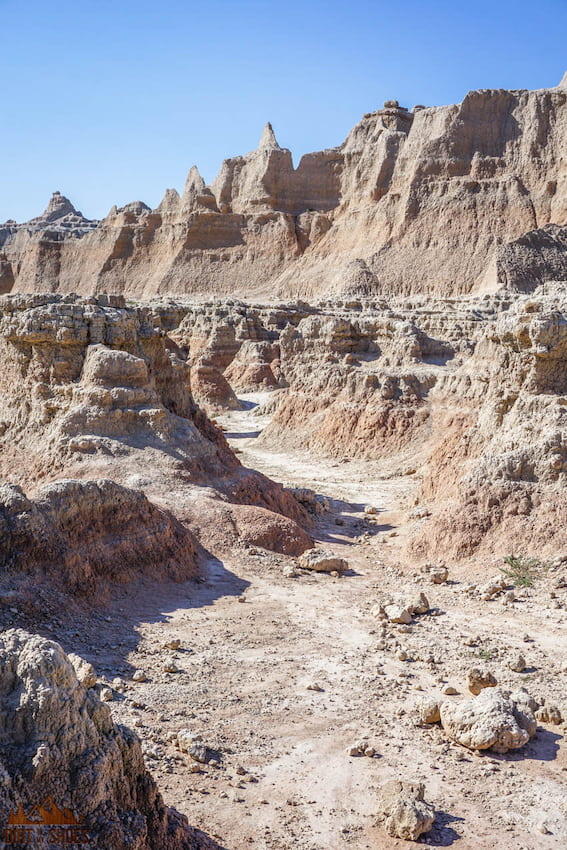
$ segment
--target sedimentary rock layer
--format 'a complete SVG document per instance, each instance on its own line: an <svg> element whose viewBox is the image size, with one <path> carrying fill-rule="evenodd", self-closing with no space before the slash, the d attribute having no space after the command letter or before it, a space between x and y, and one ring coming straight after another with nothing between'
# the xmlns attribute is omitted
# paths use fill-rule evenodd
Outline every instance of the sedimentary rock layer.
<svg viewBox="0 0 567 850"><path fill-rule="evenodd" d="M128 577L137 561L139 574L150 572L155 577L188 578L194 569L194 553L191 535L159 508L169 510L200 534L202 544L212 540L219 548L245 539L297 554L312 544L303 527L311 523L305 511L286 490L262 475L242 467L223 436L193 399L191 367L187 355L163 330L160 311L154 307L127 308L120 296L83 299L74 296L5 296L0 302L0 476L12 485L22 487L28 497L13 487L6 491L5 517L10 537L5 556L51 572L59 558L61 575L68 573L71 584L96 584L98 574L113 572L118 580ZM124 549L119 566L112 566L112 553L105 549ZM174 321L175 310L167 305L163 308L164 324ZM33 542L35 528L42 527L45 546ZM217 529L210 518L220 515L224 518ZM38 490L39 481L58 482ZM84 480L95 478L110 479L104 484Z"/></svg>
<svg viewBox="0 0 567 850"><path fill-rule="evenodd" d="M156 579L185 580L196 575L196 543L191 533L169 513L161 510L151 503L141 491L129 489L106 479L81 481L64 479L41 487L33 500L28 499L18 486L6 484L0 486L0 570L48 577L65 590L91 596L96 592L99 601L113 584L146 575Z"/></svg>
<svg viewBox="0 0 567 850"><path fill-rule="evenodd" d="M21 226L9 221L0 228L0 291L112 292L144 297L159 294L212 293L287 297L342 293L362 295L428 293L445 296L496 289L500 285L525 289L529 282L512 274L518 239L530 230L529 250L564 254L564 247L547 225L567 225L567 85L564 79L557 87L533 91L484 90L469 92L460 104L440 107L414 107L411 112L392 101L365 115L339 147L305 155L295 169L290 151L280 147L269 124L264 130L257 150L225 161L210 188L192 167L182 194L170 189L154 211L139 201L111 211L100 223L88 221L57 193L43 216ZM540 262L536 282L557 278L557 258L554 271Z"/></svg>
<svg viewBox="0 0 567 850"><path fill-rule="evenodd" d="M567 284L545 283L528 295L499 294L445 299L417 297L387 301L355 300L274 308L239 304L223 310L214 304L192 307L182 321L184 345L192 349L191 327L198 328L196 345L221 366L229 358L225 340L230 326L253 327L254 339L236 340L239 347L223 374L234 387L265 389L276 390L267 405L273 420L259 438L260 443L343 458L362 457L383 462L385 474L411 473L421 480L418 498L433 514L410 545L414 556L442 555L460 558L479 550L522 545L550 553L567 544L563 518L567 513L567 416L565 376L567 372Z"/></svg>

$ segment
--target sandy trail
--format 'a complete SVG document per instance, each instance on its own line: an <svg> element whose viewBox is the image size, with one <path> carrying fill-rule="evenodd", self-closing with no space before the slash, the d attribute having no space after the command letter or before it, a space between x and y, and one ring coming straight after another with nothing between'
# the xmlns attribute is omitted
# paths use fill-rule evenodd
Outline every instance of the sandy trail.
<svg viewBox="0 0 567 850"><path fill-rule="evenodd" d="M472 598L461 581L435 587L399 561L399 545L407 531L407 506L412 504L414 482L408 478L380 479L376 465L366 462L337 463L256 446L256 435L269 421L254 414L263 394L246 395L247 409L218 418L242 462L286 484L311 487L331 499L331 510L317 523L316 537L349 561L352 573L339 579L317 574L285 579L281 569L290 559L261 550L237 550L221 562L213 560L201 584L128 587L116 599L96 651L82 650L109 680L122 674L128 687L111 705L116 718L135 726L143 741L148 761L166 800L230 850L252 847L268 850L328 850L402 847L405 843L387 837L374 819L379 784L393 776L423 781L439 815L432 831L419 842L423 846L455 846L467 850L485 845L514 850L567 846L567 762L563 740L556 727L545 727L520 755L478 757L445 741L439 728L418 729L411 707L423 693L439 695L448 682L463 693L465 669L483 664L478 653L492 655L490 665L504 686L522 686L558 697L565 689L565 674L557 674L560 649L566 650L564 609L550 608L548 588L527 595L522 603L506 607ZM418 588L426 591L434 612L406 631L393 627L381 649L378 621L369 613L373 604L387 597L410 600ZM171 732L188 727L220 754L220 766L190 772L194 763L170 743ZM522 648L533 672L524 676L506 669L507 653ZM363 739L378 752L376 757L350 757L346 750ZM364 505L372 504L381 512L375 525L364 519ZM180 673L164 672L165 659L174 654ZM135 667L148 673L147 683L130 682ZM177 653L163 647L173 637L182 640ZM462 644L472 634L482 638L475 649ZM412 661L398 660L399 649L405 649ZM521 638L527 630L535 640L527 645Z"/></svg>

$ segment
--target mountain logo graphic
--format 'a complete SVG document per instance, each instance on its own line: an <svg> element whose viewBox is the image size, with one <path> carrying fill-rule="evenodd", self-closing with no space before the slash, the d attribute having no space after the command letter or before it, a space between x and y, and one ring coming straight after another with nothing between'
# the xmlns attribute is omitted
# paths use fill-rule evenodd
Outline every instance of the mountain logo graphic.
<svg viewBox="0 0 567 850"><path fill-rule="evenodd" d="M81 825L69 808L61 809L56 805L50 796L40 805L34 806L30 812L26 816L21 802L17 811L10 814L8 820L8 825Z"/></svg>
<svg viewBox="0 0 567 850"><path fill-rule="evenodd" d="M89 837L86 828L69 808L60 808L49 795L41 804L33 806L27 813L20 802L16 811L9 814L7 826L0 830L0 838L7 847L14 845L31 844L41 836L45 844L55 847L62 847L72 845L84 845L89 843Z"/></svg>

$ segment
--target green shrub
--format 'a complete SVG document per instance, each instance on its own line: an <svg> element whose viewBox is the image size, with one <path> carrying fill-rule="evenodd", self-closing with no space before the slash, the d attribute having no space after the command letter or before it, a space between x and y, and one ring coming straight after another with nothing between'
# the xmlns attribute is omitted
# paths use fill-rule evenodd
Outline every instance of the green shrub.
<svg viewBox="0 0 567 850"><path fill-rule="evenodd" d="M540 577L542 571L548 566L535 558L519 555L511 555L503 557L506 566L500 569L506 577L514 584L521 587L532 587L536 579Z"/></svg>

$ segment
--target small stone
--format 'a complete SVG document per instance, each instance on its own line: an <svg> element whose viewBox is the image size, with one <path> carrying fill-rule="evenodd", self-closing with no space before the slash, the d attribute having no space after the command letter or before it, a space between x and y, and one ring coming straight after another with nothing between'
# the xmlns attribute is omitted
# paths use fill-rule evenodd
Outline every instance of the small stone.
<svg viewBox="0 0 567 850"><path fill-rule="evenodd" d="M435 818L435 811L432 805L424 801L424 786L420 784L391 780L382 787L379 800L378 817L383 821L386 832L393 837L416 842L420 835L428 831L433 825Z"/></svg>
<svg viewBox="0 0 567 850"><path fill-rule="evenodd" d="M352 746L347 750L347 754L351 757L357 757L361 755L362 754L361 750L359 746Z"/></svg>
<svg viewBox="0 0 567 850"><path fill-rule="evenodd" d="M446 695L456 695L460 692L452 686L447 686L443 689L443 693Z"/></svg>
<svg viewBox="0 0 567 850"><path fill-rule="evenodd" d="M165 672L172 673L177 673L181 672L174 658L169 658L164 662L164 666L163 668Z"/></svg>
<svg viewBox="0 0 567 850"><path fill-rule="evenodd" d="M538 721L545 723L551 723L559 726L563 720L561 711L557 706L551 705L542 706L534 713Z"/></svg>
<svg viewBox="0 0 567 850"><path fill-rule="evenodd" d="M400 650L396 655L397 659L401 661L405 661L408 659L408 655L406 651L404 650Z"/></svg>
<svg viewBox="0 0 567 850"><path fill-rule="evenodd" d="M241 603L246 603L247 600L245 595L242 595L238 597L238 602Z"/></svg>
<svg viewBox="0 0 567 850"><path fill-rule="evenodd" d="M384 611L389 621L393 623L407 624L411 623L411 615L407 609L400 605L392 604L384 606Z"/></svg>
<svg viewBox="0 0 567 850"><path fill-rule="evenodd" d="M132 677L133 681L138 683L145 682L147 678L146 674L143 670L139 669L137 669L134 673Z"/></svg>
<svg viewBox="0 0 567 850"><path fill-rule="evenodd" d="M179 639L172 639L170 640L164 644L164 648L167 648L174 651L179 649L181 645L181 640Z"/></svg>
<svg viewBox="0 0 567 850"><path fill-rule="evenodd" d="M523 672L526 668L526 662L524 657L520 653L511 659L508 664L509 669L515 672L519 673Z"/></svg>
<svg viewBox="0 0 567 850"><path fill-rule="evenodd" d="M108 702L113 701L114 695L112 689L108 687L103 687L100 692L100 697L101 701Z"/></svg>
<svg viewBox="0 0 567 850"><path fill-rule="evenodd" d="M485 601L489 601L506 589L507 583L503 577L497 576L481 588L482 599Z"/></svg>
<svg viewBox="0 0 567 850"><path fill-rule="evenodd" d="M246 770L243 766L239 765L237 765L235 769L235 773L238 775L242 776L246 775L247 771Z"/></svg>
<svg viewBox="0 0 567 850"><path fill-rule="evenodd" d="M324 689L317 683L311 683L306 686L308 690L319 692L323 692Z"/></svg>
<svg viewBox="0 0 567 850"><path fill-rule="evenodd" d="M481 694L482 689L494 687L498 684L494 675L487 670L481 670L477 668L471 668L468 672L467 676L468 688L471 693L475 695Z"/></svg>
<svg viewBox="0 0 567 850"><path fill-rule="evenodd" d="M282 575L287 578L294 578L299 575L295 568L292 564L286 564L282 570Z"/></svg>
<svg viewBox="0 0 567 850"><path fill-rule="evenodd" d="M196 734L188 729L182 729L177 732L176 741L177 739L177 745L181 751L187 753L192 745L202 741L201 736Z"/></svg>
<svg viewBox="0 0 567 850"><path fill-rule="evenodd" d="M426 564L421 567L421 571L427 574L432 582L435 584L441 584L446 582L448 578L448 568L442 564L437 565L431 564Z"/></svg>
<svg viewBox="0 0 567 850"><path fill-rule="evenodd" d="M192 773L196 774L201 773L201 767L199 763L195 763L195 764L190 765L189 769L191 773Z"/></svg>
<svg viewBox="0 0 567 850"><path fill-rule="evenodd" d="M413 614L423 615L429 611L429 602L426 595L422 592L420 592L414 599L411 604L407 606L409 612Z"/></svg>
<svg viewBox="0 0 567 850"><path fill-rule="evenodd" d="M298 562L299 566L304 569L320 572L343 572L349 569L348 563L345 559L338 557L333 553L326 550L314 548L306 551L299 557Z"/></svg>
<svg viewBox="0 0 567 850"><path fill-rule="evenodd" d="M425 698L417 706L418 715L421 722L428 724L440 722L440 709L438 700L431 698Z"/></svg>
<svg viewBox="0 0 567 850"><path fill-rule="evenodd" d="M208 760L208 751L207 747L203 743L195 742L187 749L187 753L193 760L202 764L206 764Z"/></svg>

